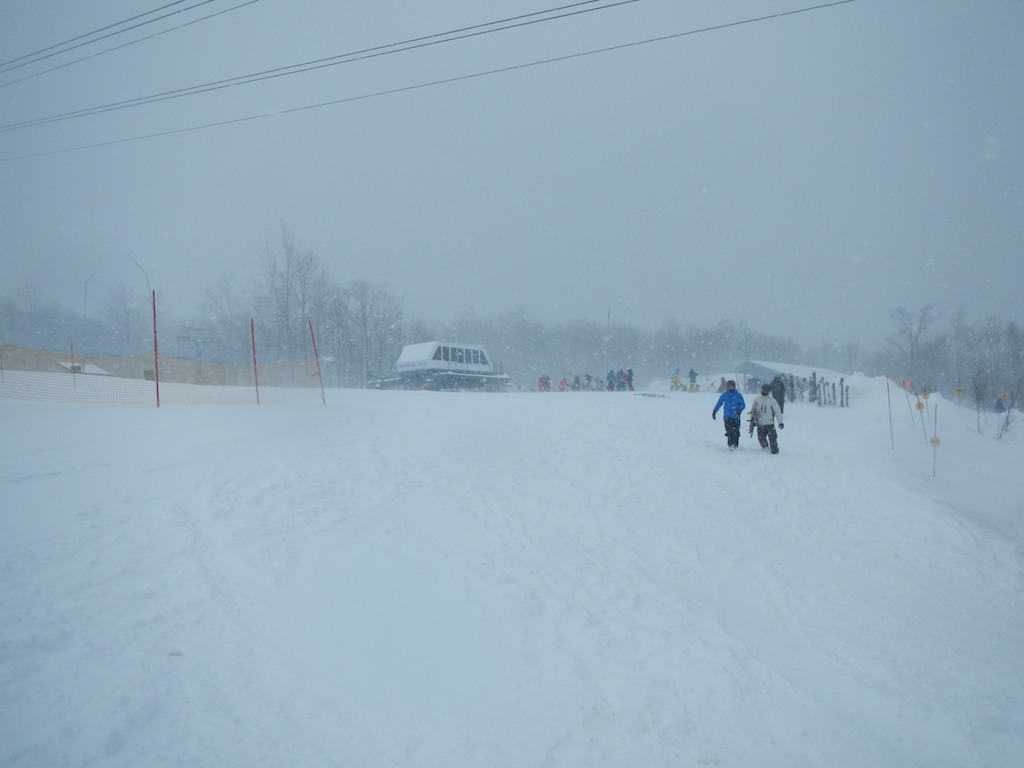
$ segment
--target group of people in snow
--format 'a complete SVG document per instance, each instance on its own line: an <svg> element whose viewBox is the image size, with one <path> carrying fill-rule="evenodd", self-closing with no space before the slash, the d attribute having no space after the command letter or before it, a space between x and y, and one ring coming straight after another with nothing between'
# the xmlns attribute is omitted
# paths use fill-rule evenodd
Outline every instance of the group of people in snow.
<svg viewBox="0 0 1024 768"><path fill-rule="evenodd" d="M610 369L605 378L588 374L582 375L576 374L572 378L563 375L558 384L558 391L634 391L632 368L616 370ZM538 378L537 391L546 392L552 391L551 379L549 375L544 374Z"/></svg>
<svg viewBox="0 0 1024 768"><path fill-rule="evenodd" d="M778 419L778 430L783 428L783 407L773 394L772 385L767 383L762 385L759 396L754 399L749 413L752 432L756 428L759 445L773 454L779 454L778 437L775 423ZM727 380L725 391L721 394L712 412L713 421L717 418L718 411L722 409L725 433L730 450L735 450L739 444L741 421L746 404L742 394L737 390L735 380ZM775 378L781 383L780 377Z"/></svg>
<svg viewBox="0 0 1024 768"><path fill-rule="evenodd" d="M671 381L671 391L679 391L685 389L690 392L699 392L700 386L697 382L698 373L692 367L687 374L688 381L688 385L684 385L680 369L676 368L673 373Z"/></svg>

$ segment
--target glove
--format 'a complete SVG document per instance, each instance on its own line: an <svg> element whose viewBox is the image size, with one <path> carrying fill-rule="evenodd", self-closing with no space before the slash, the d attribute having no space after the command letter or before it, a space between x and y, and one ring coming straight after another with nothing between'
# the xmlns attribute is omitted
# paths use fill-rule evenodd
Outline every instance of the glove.
<svg viewBox="0 0 1024 768"><path fill-rule="evenodd" d="M712 419L715 420L716 418L716 413L714 410L712 413Z"/></svg>
<svg viewBox="0 0 1024 768"><path fill-rule="evenodd" d="M779 423L779 428L780 430L784 428L784 424L783 423Z"/></svg>

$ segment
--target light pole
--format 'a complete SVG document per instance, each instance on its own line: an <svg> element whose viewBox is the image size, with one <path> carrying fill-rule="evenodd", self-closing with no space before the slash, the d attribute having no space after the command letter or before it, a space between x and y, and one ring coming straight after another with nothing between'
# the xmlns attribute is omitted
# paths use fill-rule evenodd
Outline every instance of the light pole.
<svg viewBox="0 0 1024 768"><path fill-rule="evenodd" d="M144 268L129 254L128 257L142 272L146 280L147 286L147 290L150 295L152 294L152 290L149 282L148 274Z"/></svg>
<svg viewBox="0 0 1024 768"><path fill-rule="evenodd" d="M83 290L83 317L87 312L87 302L88 288L89 282L95 277L93 272L85 282Z"/></svg>

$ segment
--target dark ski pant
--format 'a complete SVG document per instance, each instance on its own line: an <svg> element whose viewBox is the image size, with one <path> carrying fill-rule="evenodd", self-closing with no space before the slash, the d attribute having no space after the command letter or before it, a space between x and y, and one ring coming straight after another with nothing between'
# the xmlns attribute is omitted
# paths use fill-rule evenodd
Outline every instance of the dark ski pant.
<svg viewBox="0 0 1024 768"><path fill-rule="evenodd" d="M736 447L739 445L740 433L740 420L724 418L725 434L727 438L727 444L732 447Z"/></svg>
<svg viewBox="0 0 1024 768"><path fill-rule="evenodd" d="M776 428L774 425L760 426L757 426L757 435L759 443L762 448L770 447L771 453L775 454L779 453Z"/></svg>

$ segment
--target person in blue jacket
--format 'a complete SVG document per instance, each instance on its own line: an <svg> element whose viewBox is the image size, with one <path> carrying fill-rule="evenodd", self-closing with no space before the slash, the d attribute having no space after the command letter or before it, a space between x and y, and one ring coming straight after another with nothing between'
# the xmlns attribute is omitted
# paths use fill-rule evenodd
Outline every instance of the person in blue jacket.
<svg viewBox="0 0 1024 768"><path fill-rule="evenodd" d="M722 409L727 441L730 450L735 450L739 444L741 419L745 406L744 398L736 389L736 384L734 380L727 380L726 385L726 391L721 394L712 412L712 418L715 419L719 409Z"/></svg>

